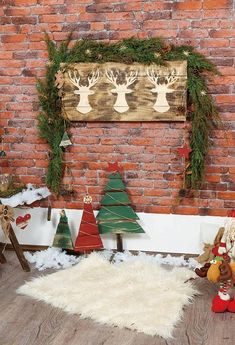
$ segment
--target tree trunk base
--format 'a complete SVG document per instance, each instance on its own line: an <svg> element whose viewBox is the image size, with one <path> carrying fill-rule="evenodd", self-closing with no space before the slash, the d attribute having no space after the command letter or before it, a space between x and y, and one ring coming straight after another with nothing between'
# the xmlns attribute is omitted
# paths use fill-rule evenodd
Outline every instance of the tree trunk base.
<svg viewBox="0 0 235 345"><path fill-rule="evenodd" d="M122 235L118 233L116 234L117 246L117 251L119 252L123 252L123 248Z"/></svg>

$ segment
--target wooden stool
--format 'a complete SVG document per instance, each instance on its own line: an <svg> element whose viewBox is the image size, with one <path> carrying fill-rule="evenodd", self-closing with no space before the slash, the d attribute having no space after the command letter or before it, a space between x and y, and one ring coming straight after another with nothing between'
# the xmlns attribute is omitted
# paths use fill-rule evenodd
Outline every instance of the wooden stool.
<svg viewBox="0 0 235 345"><path fill-rule="evenodd" d="M10 223L9 234L9 238L14 250L15 251L22 268L24 271L28 272L30 271L30 267L23 253L23 251L16 237L13 229ZM6 263L6 259L3 253L3 252L5 245L2 243L0 243L0 262L1 264Z"/></svg>

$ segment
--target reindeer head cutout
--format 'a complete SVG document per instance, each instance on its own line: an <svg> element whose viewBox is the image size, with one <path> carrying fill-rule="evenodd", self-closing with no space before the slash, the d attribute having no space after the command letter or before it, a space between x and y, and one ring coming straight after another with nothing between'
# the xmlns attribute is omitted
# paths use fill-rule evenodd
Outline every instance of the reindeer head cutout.
<svg viewBox="0 0 235 345"><path fill-rule="evenodd" d="M92 108L89 102L88 96L94 94L94 91L89 89L96 84L99 78L99 69L95 70L97 71L92 71L87 77L87 84L85 85L81 84L81 78L78 71L76 70L71 71L71 70L68 71L68 75L70 80L72 84L78 88L78 90L74 90L74 94L79 95L80 95L80 99L76 109L78 111L81 113L85 114L91 111L93 109Z"/></svg>

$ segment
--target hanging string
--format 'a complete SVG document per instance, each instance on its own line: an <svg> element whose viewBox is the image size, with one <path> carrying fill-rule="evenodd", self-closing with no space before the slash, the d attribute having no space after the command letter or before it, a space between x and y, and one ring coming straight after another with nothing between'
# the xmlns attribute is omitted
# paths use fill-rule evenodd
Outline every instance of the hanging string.
<svg viewBox="0 0 235 345"><path fill-rule="evenodd" d="M117 225L119 224L117 223L114 224L114 226L109 225L106 225L104 226L110 229L114 229L117 227L115 225ZM135 231L141 229L142 229L140 225L136 222L137 223L134 222L130 222L133 224L139 225L135 227L137 228L135 229L133 230Z"/></svg>
<svg viewBox="0 0 235 345"><path fill-rule="evenodd" d="M97 236L100 234L93 235L95 234L90 234L84 231L80 230L79 233L80 234L84 234L84 235L97 238Z"/></svg>
<svg viewBox="0 0 235 345"><path fill-rule="evenodd" d="M106 207L104 206L102 206L102 208L107 210L108 212L117 216L118 216L118 220L120 217L120 214L117 213L113 211L112 211ZM126 219L132 222L135 221L133 218L130 218L125 216L121 216L123 218L121 219Z"/></svg>
<svg viewBox="0 0 235 345"><path fill-rule="evenodd" d="M117 204L119 205L127 206L131 203L126 204L128 203L123 203L116 199L107 192L106 195L108 196L113 200L119 203Z"/></svg>

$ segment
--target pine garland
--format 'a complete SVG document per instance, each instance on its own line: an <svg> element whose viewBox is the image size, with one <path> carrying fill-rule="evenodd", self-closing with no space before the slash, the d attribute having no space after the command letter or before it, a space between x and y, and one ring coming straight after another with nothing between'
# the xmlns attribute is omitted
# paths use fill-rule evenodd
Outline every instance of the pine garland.
<svg viewBox="0 0 235 345"><path fill-rule="evenodd" d="M172 45L168 46L159 38L140 39L134 38L125 39L112 44L93 41L95 40L80 40L75 43L71 49L68 46L71 40L71 34L58 48L46 33L46 40L49 58L49 62L46 67L46 75L45 80L37 80L37 87L41 111L38 117L40 136L46 140L50 147L50 160L46 180L47 186L54 192L59 193L63 172L63 151L59 146L62 137L65 130L70 124L61 116L61 100L58 94L58 90L55 84L55 75L59 69L61 63L89 63L120 62L130 64L134 62L145 64L156 63L154 64L163 65L170 60L187 60L188 66L188 78L187 82L188 90L188 104L192 109L189 113L189 119L192 123L190 139L190 144L192 151L190 155L190 163L186 171L186 187L189 189L199 189L204 177L205 160L209 146L209 132L212 125L217 126L219 122L219 117L218 112L212 98L208 93L205 77L206 72L218 74L216 67L201 54L195 51L193 47L188 45L176 46Z"/></svg>

